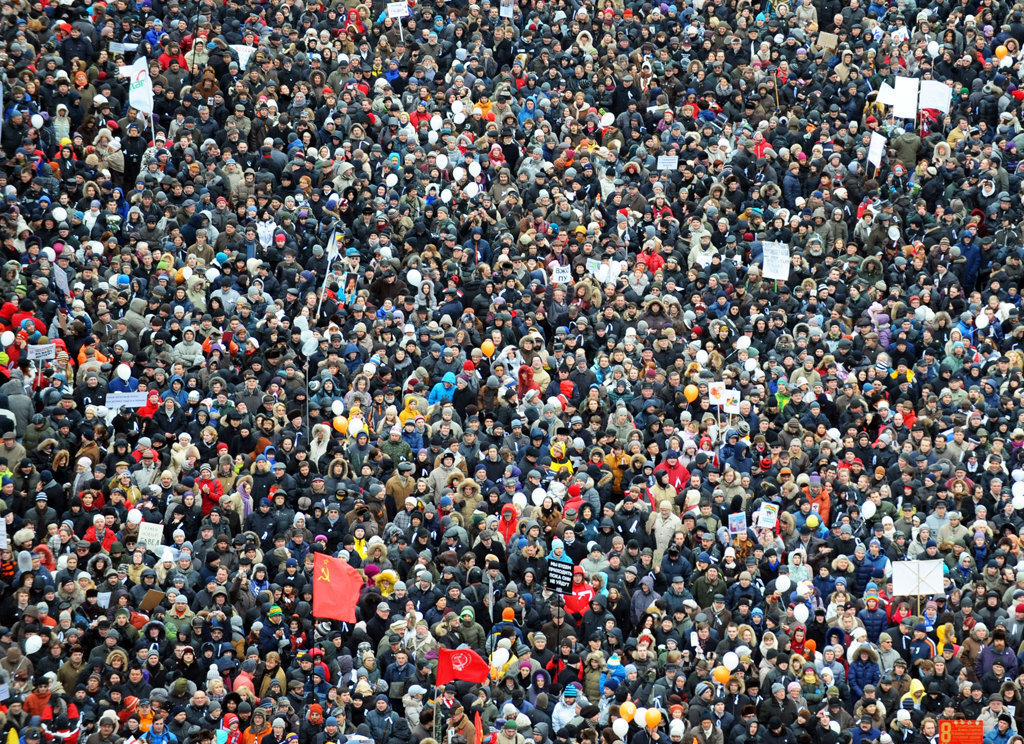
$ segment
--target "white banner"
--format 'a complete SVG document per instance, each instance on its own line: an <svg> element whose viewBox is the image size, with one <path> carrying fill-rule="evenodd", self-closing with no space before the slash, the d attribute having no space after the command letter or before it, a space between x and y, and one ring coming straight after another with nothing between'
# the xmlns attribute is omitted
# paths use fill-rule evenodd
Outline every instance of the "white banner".
<svg viewBox="0 0 1024 744"><path fill-rule="evenodd" d="M56 345L52 343L41 345L29 345L27 348L27 358L30 360L47 360L55 358L56 350Z"/></svg>
<svg viewBox="0 0 1024 744"><path fill-rule="evenodd" d="M766 241L762 243L763 255L763 278L784 281L788 281L790 270L790 258L789 247L784 243L772 241Z"/></svg>
<svg viewBox="0 0 1024 744"><path fill-rule="evenodd" d="M108 393L106 400L106 405L109 410L116 411L122 407L133 408L138 408L146 405L149 393L145 391L140 392L116 392Z"/></svg>
<svg viewBox="0 0 1024 744"><path fill-rule="evenodd" d="M148 58L140 57L131 65L120 67L120 75L129 79L129 105L147 114L152 114L154 110L154 96L152 82L148 70Z"/></svg>
<svg viewBox="0 0 1024 744"><path fill-rule="evenodd" d="M657 162L657 169L660 171L674 171L678 169L678 164L679 160L678 156L663 155L658 157Z"/></svg>
<svg viewBox="0 0 1024 744"><path fill-rule="evenodd" d="M881 165L882 159L885 153L885 149L887 142L886 137L877 132L872 132L868 152L868 161L878 169Z"/></svg>
<svg viewBox="0 0 1024 744"><path fill-rule="evenodd" d="M919 82L918 78L897 77L894 85L895 97L893 105L893 115L898 118L909 119L916 119L918 98Z"/></svg>
<svg viewBox="0 0 1024 744"><path fill-rule="evenodd" d="M952 101L952 88L942 82L931 80L922 80L920 86L920 97L918 106L919 110L930 109L935 109L944 114L948 113L950 109Z"/></svg>

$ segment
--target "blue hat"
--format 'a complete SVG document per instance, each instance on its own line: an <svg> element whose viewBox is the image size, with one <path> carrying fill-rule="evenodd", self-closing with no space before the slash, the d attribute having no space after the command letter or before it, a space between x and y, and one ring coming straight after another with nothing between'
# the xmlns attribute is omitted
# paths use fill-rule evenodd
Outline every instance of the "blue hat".
<svg viewBox="0 0 1024 744"><path fill-rule="evenodd" d="M914 627L914 631L917 632L927 633L929 628L923 623L919 623Z"/></svg>
<svg viewBox="0 0 1024 744"><path fill-rule="evenodd" d="M698 562L711 563L711 556L707 552L703 552L698 555L697 560Z"/></svg>

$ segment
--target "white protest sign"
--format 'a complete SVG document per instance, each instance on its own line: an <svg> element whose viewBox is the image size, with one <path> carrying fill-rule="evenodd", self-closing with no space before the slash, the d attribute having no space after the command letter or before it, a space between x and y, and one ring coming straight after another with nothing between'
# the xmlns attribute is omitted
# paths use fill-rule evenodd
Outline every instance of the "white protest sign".
<svg viewBox="0 0 1024 744"><path fill-rule="evenodd" d="M726 398L726 383L722 381L716 381L708 383L709 397L710 404L719 406L724 405Z"/></svg>
<svg viewBox="0 0 1024 744"><path fill-rule="evenodd" d="M512 19L514 16L514 0L501 0L499 10L499 17L506 18Z"/></svg>
<svg viewBox="0 0 1024 744"><path fill-rule="evenodd" d="M566 266L558 265L552 270L551 279L554 284L567 284L572 283L572 279L571 266L565 265Z"/></svg>
<svg viewBox="0 0 1024 744"><path fill-rule="evenodd" d="M657 169L660 171L673 171L678 169L678 164L679 158L676 156L663 155L658 157L657 162Z"/></svg>
<svg viewBox="0 0 1024 744"><path fill-rule="evenodd" d="M244 71L251 56L257 51L256 47L248 45L235 44L229 46L238 56L239 70Z"/></svg>
<svg viewBox="0 0 1024 744"><path fill-rule="evenodd" d="M146 405L149 393L145 391L139 392L116 392L108 393L106 400L106 405L110 410L115 411L123 407L130 408L138 408Z"/></svg>
<svg viewBox="0 0 1024 744"><path fill-rule="evenodd" d="M943 569L944 564L943 560L915 561L892 561L893 572L892 577L894 595L905 596L944 594Z"/></svg>
<svg viewBox="0 0 1024 744"><path fill-rule="evenodd" d="M739 390L731 389L726 389L724 395L723 411L727 414L740 414L740 403L741 395Z"/></svg>
<svg viewBox="0 0 1024 744"><path fill-rule="evenodd" d="M27 358L30 360L45 360L54 359L56 354L56 344L50 343L51 344L33 345L27 346Z"/></svg>
<svg viewBox="0 0 1024 744"><path fill-rule="evenodd" d="M897 77L895 81L895 99L893 105L893 115L898 118L911 119L916 119L919 83L918 78Z"/></svg>
<svg viewBox="0 0 1024 744"><path fill-rule="evenodd" d="M275 221L271 220L257 222L257 233L260 244L265 248L270 246L273 242L274 236L277 226Z"/></svg>
<svg viewBox="0 0 1024 744"><path fill-rule="evenodd" d="M896 100L896 92L894 88L884 81L880 87L876 98L877 102L886 106L892 106Z"/></svg>
<svg viewBox="0 0 1024 744"><path fill-rule="evenodd" d="M882 159L885 153L885 149L887 142L887 138L883 135L877 132L872 132L868 152L868 161L878 169L881 165Z"/></svg>
<svg viewBox="0 0 1024 744"><path fill-rule="evenodd" d="M790 258L789 247L784 243L773 241L766 241L762 243L763 255L763 278L784 281L788 280L790 271Z"/></svg>
<svg viewBox="0 0 1024 744"><path fill-rule="evenodd" d="M392 19L397 18L402 18L410 15L409 5L403 1L401 2L391 2L387 3L387 17Z"/></svg>
<svg viewBox="0 0 1024 744"><path fill-rule="evenodd" d="M8 549L8 542L7 525L5 520L0 520L0 550L4 550Z"/></svg>
<svg viewBox="0 0 1024 744"><path fill-rule="evenodd" d="M163 533L163 525L146 522L139 523L137 544L145 546L148 551L156 553L162 547Z"/></svg>
<svg viewBox="0 0 1024 744"><path fill-rule="evenodd" d="M762 503L760 509L757 514L757 528L773 529L776 527L778 516L778 506L773 504Z"/></svg>
<svg viewBox="0 0 1024 744"><path fill-rule="evenodd" d="M948 113L950 109L952 101L952 88L941 82L933 80L925 80L920 82L920 89L919 110L930 109L935 109L944 114Z"/></svg>
<svg viewBox="0 0 1024 744"><path fill-rule="evenodd" d="M67 275L61 267L53 264L51 267L57 287L65 297L72 297Z"/></svg>

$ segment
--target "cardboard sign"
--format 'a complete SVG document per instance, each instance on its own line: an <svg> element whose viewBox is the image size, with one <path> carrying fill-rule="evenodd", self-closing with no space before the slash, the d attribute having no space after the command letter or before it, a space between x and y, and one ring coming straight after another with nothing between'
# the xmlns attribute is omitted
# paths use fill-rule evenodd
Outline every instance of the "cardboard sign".
<svg viewBox="0 0 1024 744"><path fill-rule="evenodd" d="M165 592L150 589L147 592L139 606L140 611L148 613L158 606L166 595Z"/></svg>
<svg viewBox="0 0 1024 744"><path fill-rule="evenodd" d="M984 726L982 722L977 720L941 720L939 724L939 744L982 744L984 737Z"/></svg>
<svg viewBox="0 0 1024 744"><path fill-rule="evenodd" d="M393 19L407 17L410 13L408 3L404 2L391 2L387 3L387 17Z"/></svg>
<svg viewBox="0 0 1024 744"><path fill-rule="evenodd" d="M819 48L826 50L833 50L837 48L838 44L838 37L835 33L821 32L818 36L817 44Z"/></svg>
<svg viewBox="0 0 1024 744"><path fill-rule="evenodd" d="M109 393L106 400L106 406L111 410L116 410L122 407L133 408L138 408L146 405L149 393L145 391L140 392L119 392Z"/></svg>
<svg viewBox="0 0 1024 744"><path fill-rule="evenodd" d="M572 563L555 560L548 560L547 565L548 569L546 585L549 590L562 594L572 594L572 582L574 565Z"/></svg>
<svg viewBox="0 0 1024 744"><path fill-rule="evenodd" d="M47 360L54 359L56 354L56 343L36 345L29 345L27 348L27 358L30 360Z"/></svg>
<svg viewBox="0 0 1024 744"><path fill-rule="evenodd" d="M664 155L657 158L657 170L662 171L673 171L678 169L679 156L672 156Z"/></svg>
<svg viewBox="0 0 1024 744"><path fill-rule="evenodd" d="M141 522L139 526L137 542L138 545L145 546L148 551L156 553L160 549L162 549L163 531L163 525L145 522Z"/></svg>

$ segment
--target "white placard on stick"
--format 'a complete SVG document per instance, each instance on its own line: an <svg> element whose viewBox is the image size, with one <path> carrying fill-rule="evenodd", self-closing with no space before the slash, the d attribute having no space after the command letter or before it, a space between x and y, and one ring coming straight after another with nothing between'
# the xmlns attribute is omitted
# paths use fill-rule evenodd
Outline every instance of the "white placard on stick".
<svg viewBox="0 0 1024 744"><path fill-rule="evenodd" d="M139 392L118 392L108 393L106 400L106 406L111 410L116 410L122 407L133 408L144 407L147 403L149 393L145 391Z"/></svg>
<svg viewBox="0 0 1024 744"><path fill-rule="evenodd" d="M778 519L778 506L774 504L762 503L757 515L757 527L767 529L775 529Z"/></svg>
<svg viewBox="0 0 1024 744"><path fill-rule="evenodd" d="M31 345L27 346L27 358L30 360L45 360L54 359L56 354L56 346L53 342L49 344Z"/></svg>
<svg viewBox="0 0 1024 744"><path fill-rule="evenodd" d="M913 596L937 594L944 594L943 567L945 563L941 560L910 560L892 562L893 571L892 576L894 596Z"/></svg>
<svg viewBox="0 0 1024 744"><path fill-rule="evenodd" d="M790 270L790 257L789 248L786 244L775 241L766 241L762 243L763 257L763 278L784 281L788 281Z"/></svg>
<svg viewBox="0 0 1024 744"><path fill-rule="evenodd" d="M679 156L671 155L663 155L658 157L657 162L657 169L660 171L673 171L678 169Z"/></svg>
<svg viewBox="0 0 1024 744"><path fill-rule="evenodd" d="M878 103L887 106L891 106L895 103L896 97L896 92L894 88L884 81L879 88L876 99Z"/></svg>
<svg viewBox="0 0 1024 744"><path fill-rule="evenodd" d="M407 17L410 13L408 4L403 1L401 2L391 2L387 3L387 16L393 19Z"/></svg>
<svg viewBox="0 0 1024 744"><path fill-rule="evenodd" d="M881 167L882 159L885 153L885 149L887 142L887 138L883 135L877 132L872 132L868 152L868 161L877 168Z"/></svg>
<svg viewBox="0 0 1024 744"><path fill-rule="evenodd" d="M935 109L944 114L948 113L950 109L952 101L952 88L942 82L933 80L923 80L920 84L919 110L930 109Z"/></svg>
<svg viewBox="0 0 1024 744"><path fill-rule="evenodd" d="M503 18L514 19L514 0L501 0L499 8L499 16Z"/></svg>
<svg viewBox="0 0 1024 744"><path fill-rule="evenodd" d="M893 104L893 115L898 118L909 119L916 119L918 98L919 82L918 78L897 77L894 85L895 97Z"/></svg>

